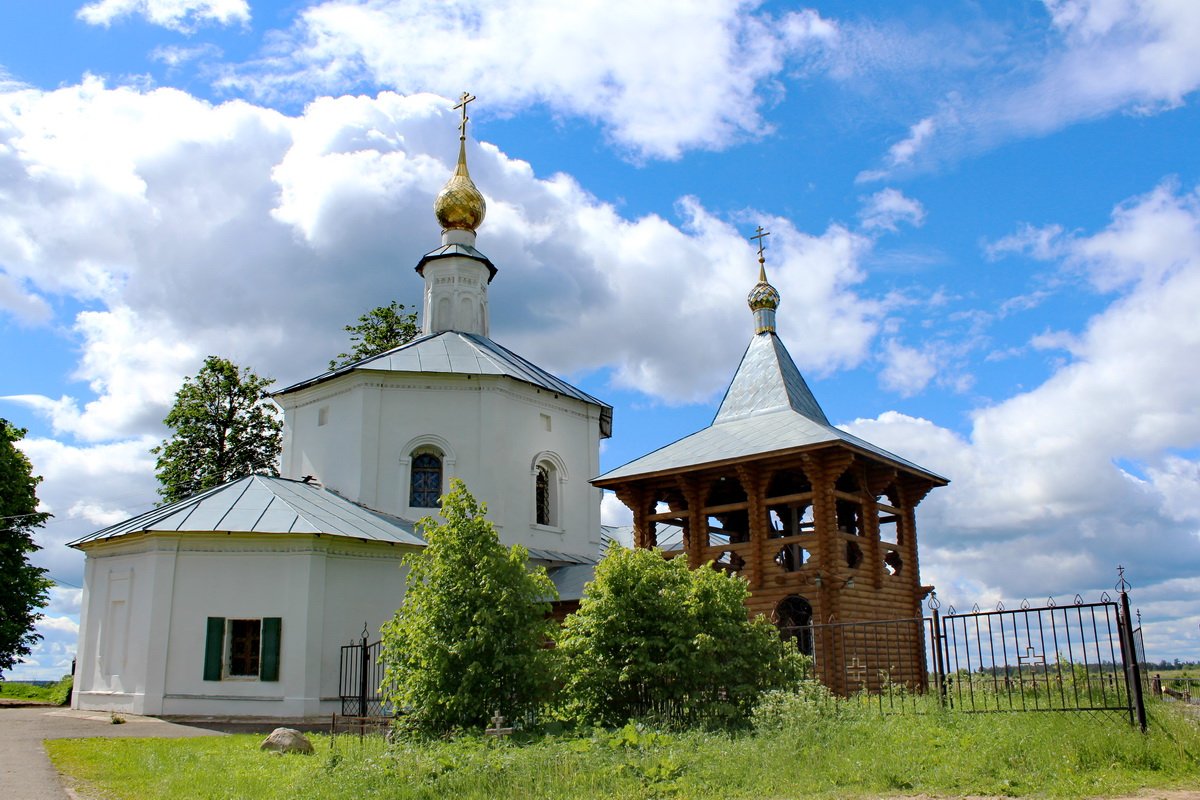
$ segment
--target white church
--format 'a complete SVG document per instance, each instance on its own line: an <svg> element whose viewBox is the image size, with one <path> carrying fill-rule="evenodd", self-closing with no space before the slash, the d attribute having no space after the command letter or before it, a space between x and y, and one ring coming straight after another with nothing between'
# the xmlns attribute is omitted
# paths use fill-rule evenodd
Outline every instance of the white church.
<svg viewBox="0 0 1200 800"><path fill-rule="evenodd" d="M344 711L342 648L373 637L402 603L406 577L400 561L424 546L414 521L436 512L449 480L460 477L487 509L503 543L526 546L533 562L545 566L559 593L556 615L574 610L595 568L607 530L600 524L601 485L611 487L633 512L633 543L744 575L752 589L749 610L767 613L785 628L821 619L898 619L920 614L921 599L931 588L920 583L914 513L921 498L947 480L831 425L774 330L779 293L767 282L759 229L760 276L748 299L756 330L712 426L604 475L599 475L599 442L612 434L612 408L489 339L487 291L498 269L474 246L486 203L467 172L465 93L457 169L434 202L443 241L415 266L425 283L421 336L403 346L285 388L273 396L285 415L280 477L248 476L100 530L71 544L87 556L73 707L140 714L311 720ZM924 649L918 637L912 640L910 674L923 681ZM836 691L837 653L818 654L818 666Z"/></svg>
<svg viewBox="0 0 1200 800"><path fill-rule="evenodd" d="M598 558L601 542L600 491L588 482L599 473L599 441L612 435L612 408L488 338L488 286L498 270L474 245L486 204L466 169L465 104L457 169L434 202L443 240L415 266L425 283L421 337L391 351L287 387L273 396L285 414L280 478L252 475L134 517L70 543L86 554L85 579L73 707L153 715L313 718L340 711L339 672L340 646L357 641L365 626L373 637L401 604L405 585L402 557L424 546L414 521L438 511L438 500L452 478L463 479L474 496L488 503L488 514L504 544L522 543L535 563L547 566L564 602L576 601Z"/></svg>

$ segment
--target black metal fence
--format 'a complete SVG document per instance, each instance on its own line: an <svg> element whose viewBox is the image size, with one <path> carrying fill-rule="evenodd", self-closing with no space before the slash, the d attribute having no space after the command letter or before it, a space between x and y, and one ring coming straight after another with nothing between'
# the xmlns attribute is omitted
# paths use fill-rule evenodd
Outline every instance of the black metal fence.
<svg viewBox="0 0 1200 800"><path fill-rule="evenodd" d="M1095 603L1086 603L1078 595L1071 605L1057 606L1052 598L1038 608L1024 601L1019 608L956 612L952 607L943 615L936 598L931 599L929 617L809 625L783 631L813 656L816 674L834 693L872 703L884 712L948 708L970 713L1055 711L1116 713L1146 729L1144 695L1150 692L1149 678L1141 673L1144 657L1140 626L1134 628L1129 609L1128 586L1122 577L1117 601L1105 594Z"/></svg>
<svg viewBox="0 0 1200 800"><path fill-rule="evenodd" d="M383 717L389 714L380 695L384 669L380 661L381 640L370 644L364 634L360 643L342 646L339 675L341 710L342 715L360 717Z"/></svg>

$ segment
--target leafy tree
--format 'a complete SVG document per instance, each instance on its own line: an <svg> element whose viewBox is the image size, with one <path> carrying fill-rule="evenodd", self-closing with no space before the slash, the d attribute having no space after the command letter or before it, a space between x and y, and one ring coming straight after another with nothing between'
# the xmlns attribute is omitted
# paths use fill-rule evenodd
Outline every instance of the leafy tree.
<svg viewBox="0 0 1200 800"><path fill-rule="evenodd" d="M386 670L381 694L386 702L405 710L404 723L413 730L428 734L481 727L497 712L514 721L543 701L550 686L549 652L546 648L554 623L546 617L556 592L543 567L530 570L525 547L503 547L491 522L486 519L486 506L477 502L461 480L454 479L442 500L441 515L445 523L426 516L419 524L428 547L404 560L410 571L402 607L383 627L381 660Z"/></svg>
<svg viewBox="0 0 1200 800"><path fill-rule="evenodd" d="M195 378L186 378L164 423L174 430L172 437L150 451L157 455L156 472L164 502L173 502L234 479L258 472L279 475L276 463L281 448L282 426L266 391L275 380L260 377L248 368L241 368L225 358L210 355Z"/></svg>
<svg viewBox="0 0 1200 800"><path fill-rule="evenodd" d="M393 301L387 306L377 307L359 317L358 324L345 326L344 330L351 334L352 349L350 353L342 353L335 359L330 361L329 369L333 370L387 351L410 341L420 335L416 312L405 313L406 306Z"/></svg>
<svg viewBox="0 0 1200 800"><path fill-rule="evenodd" d="M683 559L664 560L659 550L629 549L614 545L602 560L577 612L566 619L558 643L567 708L580 722L612 725L651 715L676 724L700 723L719 725L743 723L762 691L795 683L804 672L804 658L761 615L750 621L744 603L749 593L745 580L710 568L690 570Z"/></svg>
<svg viewBox="0 0 1200 800"><path fill-rule="evenodd" d="M0 577L0 677L22 657L30 654L32 645L43 638L32 629L42 614L37 611L48 603L48 591L52 583L46 576L46 570L29 564L28 556L40 549L33 539L32 530L43 525L51 515L37 510L36 486L43 478L32 475L32 466L25 454L14 445L25 436L26 431L0 417Z"/></svg>

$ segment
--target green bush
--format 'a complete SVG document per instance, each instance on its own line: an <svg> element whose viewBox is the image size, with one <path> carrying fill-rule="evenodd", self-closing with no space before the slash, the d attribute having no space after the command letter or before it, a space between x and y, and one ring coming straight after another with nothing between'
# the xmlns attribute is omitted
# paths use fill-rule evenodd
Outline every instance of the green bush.
<svg viewBox="0 0 1200 800"><path fill-rule="evenodd" d="M72 676L68 675L60 679L57 683L46 685L38 685L21 682L0 681L0 697L38 701L60 706L68 703L73 682Z"/></svg>
<svg viewBox="0 0 1200 800"><path fill-rule="evenodd" d="M584 724L617 725L629 719L646 719L677 726L699 723L721 727L744 723L762 691L795 683L807 668L804 658L762 616L749 621L744 604L749 592L745 580L710 568L690 570L683 559L665 560L659 550L612 548L598 566L577 612L566 619L559 635L558 651L566 714Z"/></svg>
<svg viewBox="0 0 1200 800"><path fill-rule="evenodd" d="M69 703L73 686L73 676L68 675L63 677L60 681L52 686L48 698L49 701L55 705L62 706Z"/></svg>
<svg viewBox="0 0 1200 800"><path fill-rule="evenodd" d="M819 680L803 680L792 688L772 690L764 693L754 708L751 720L755 731L762 733L788 731L806 731L823 719L830 719L840 716L845 707Z"/></svg>
<svg viewBox="0 0 1200 800"><path fill-rule="evenodd" d="M427 543L425 550L404 559L410 570L403 605L383 628L381 660L386 670L381 692L385 701L403 712L402 725L427 735L483 727L494 712L516 721L533 711L547 698L550 686L550 655L545 647L554 624L547 617L555 590L543 568L528 569L528 553L522 546L502 547L484 506L477 502L457 478L442 500L442 523L428 517L418 522Z"/></svg>

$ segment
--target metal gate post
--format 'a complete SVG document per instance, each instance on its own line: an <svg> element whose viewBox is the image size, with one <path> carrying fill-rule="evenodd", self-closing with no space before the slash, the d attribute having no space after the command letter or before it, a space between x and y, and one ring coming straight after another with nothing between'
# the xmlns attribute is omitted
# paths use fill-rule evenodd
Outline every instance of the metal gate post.
<svg viewBox="0 0 1200 800"><path fill-rule="evenodd" d="M369 655L368 640L368 629L365 622L361 642L362 650L360 664L359 709L359 716L364 717L368 716L367 710L368 692Z"/></svg>
<svg viewBox="0 0 1200 800"><path fill-rule="evenodd" d="M1127 591L1130 586L1124 577L1124 568L1118 566L1119 581L1116 587L1120 594L1120 636L1130 702L1131 722L1135 720L1144 733L1147 729L1147 719L1140 672L1134 640L1130 605Z"/></svg>
<svg viewBox="0 0 1200 800"><path fill-rule="evenodd" d="M938 687L940 705L945 707L948 699L945 675L945 665L943 649L944 641L940 621L939 602L934 598L930 604L932 613L933 643L935 677Z"/></svg>

